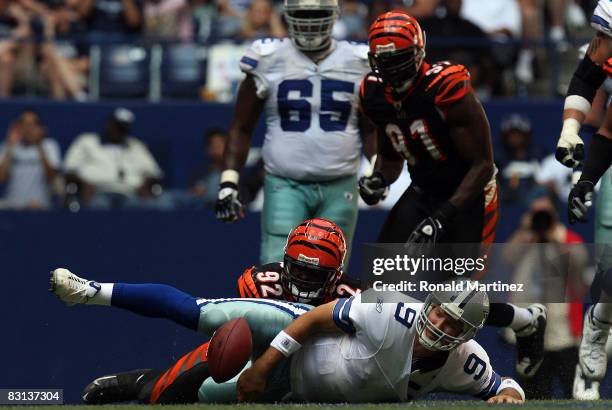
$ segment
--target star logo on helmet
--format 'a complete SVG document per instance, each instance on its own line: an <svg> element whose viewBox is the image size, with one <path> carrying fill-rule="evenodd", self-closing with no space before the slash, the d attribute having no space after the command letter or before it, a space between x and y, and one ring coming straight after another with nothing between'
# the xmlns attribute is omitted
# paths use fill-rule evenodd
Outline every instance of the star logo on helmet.
<svg viewBox="0 0 612 410"><path fill-rule="evenodd" d="M319 258L315 257L309 257L300 253L297 259L298 259L298 261L304 262L309 264L318 266L319 264Z"/></svg>

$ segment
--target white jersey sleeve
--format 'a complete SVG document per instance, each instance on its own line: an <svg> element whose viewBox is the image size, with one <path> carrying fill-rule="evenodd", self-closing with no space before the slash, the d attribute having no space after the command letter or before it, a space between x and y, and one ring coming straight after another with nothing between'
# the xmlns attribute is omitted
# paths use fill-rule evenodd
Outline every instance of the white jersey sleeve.
<svg viewBox="0 0 612 410"><path fill-rule="evenodd" d="M492 367L488 356L484 349L475 340L471 340L456 348L450 355L439 377L440 383L437 387L436 390L469 394L485 400L496 395L502 380Z"/></svg>
<svg viewBox="0 0 612 410"><path fill-rule="evenodd" d="M257 96L262 99L267 99L272 84L271 81L265 74L270 70L270 66L274 64L274 60L272 57L275 51L282 47L284 41L289 41L286 39L274 39L266 38L257 40L249 47L240 61L240 68L244 73L252 75L254 77L257 89Z"/></svg>
<svg viewBox="0 0 612 410"><path fill-rule="evenodd" d="M609 0L599 0L591 18L591 25L597 30L609 36L612 36L612 2Z"/></svg>

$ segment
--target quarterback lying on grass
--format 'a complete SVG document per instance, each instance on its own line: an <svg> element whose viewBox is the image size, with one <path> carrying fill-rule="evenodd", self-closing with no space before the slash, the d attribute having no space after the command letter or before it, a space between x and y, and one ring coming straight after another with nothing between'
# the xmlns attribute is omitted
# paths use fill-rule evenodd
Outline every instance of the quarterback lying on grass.
<svg viewBox="0 0 612 410"><path fill-rule="evenodd" d="M433 391L447 391L472 395L494 403L519 403L524 401L524 392L514 380L500 377L493 369L485 351L473 338L486 319L489 309L488 297L482 291L433 292L424 304L408 296L396 295L402 303L364 303L359 295L330 302L316 308L303 304L257 299L194 299L196 308L197 325L191 328L208 335L230 320L241 316L247 320L252 333L254 365L240 376L237 390L233 388L235 380L229 380L231 388L207 377L198 388L198 399L204 403L231 403L239 400L317 402L352 403L375 402L404 402Z"/></svg>

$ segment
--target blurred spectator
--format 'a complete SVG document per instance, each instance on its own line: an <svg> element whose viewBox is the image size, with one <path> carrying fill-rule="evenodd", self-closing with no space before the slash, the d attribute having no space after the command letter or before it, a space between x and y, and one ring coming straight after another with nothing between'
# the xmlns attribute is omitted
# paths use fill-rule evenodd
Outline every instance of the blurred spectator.
<svg viewBox="0 0 612 410"><path fill-rule="evenodd" d="M79 0L85 3L83 6L83 14L87 21L89 36L94 42L99 41L131 41L136 34L140 33L143 25L143 5L142 0Z"/></svg>
<svg viewBox="0 0 612 410"><path fill-rule="evenodd" d="M107 121L105 131L100 135L93 133L81 134L71 145L66 154L65 165L68 194L76 194L88 207L96 209L129 208L164 208L168 206L160 184L162 172L155 160L143 142L129 135L134 119L133 113L125 108L117 108ZM72 210L79 210L69 203Z"/></svg>
<svg viewBox="0 0 612 410"><path fill-rule="evenodd" d="M251 40L268 37L283 38L286 34L282 24L280 16L275 11L271 0L252 0L246 14L240 35L243 40Z"/></svg>
<svg viewBox="0 0 612 410"><path fill-rule="evenodd" d="M240 35L251 1L249 0L217 0L218 12L217 18L213 26L213 38L234 38Z"/></svg>
<svg viewBox="0 0 612 410"><path fill-rule="evenodd" d="M440 0L402 0L403 6L399 8L401 9L419 20L425 18L431 17L433 16L438 5Z"/></svg>
<svg viewBox="0 0 612 410"><path fill-rule="evenodd" d="M434 39L430 39L427 57L430 62L449 60L465 65L469 69L472 82L481 96L490 94L494 86L499 80L498 71L494 69L494 63L491 57L487 35L475 24L460 16L463 0L442 0L435 16L423 19L420 24L427 34ZM463 46L459 47L454 41L458 38L469 43L467 47ZM440 39L442 43L436 43Z"/></svg>
<svg viewBox="0 0 612 410"><path fill-rule="evenodd" d="M519 0L522 23L522 46L518 56L515 72L517 79L524 84L530 84L534 79L534 62L536 54L536 43L544 38L544 31L543 27L544 23L543 2L539 0ZM567 39L565 28L565 19L570 3L573 5L573 0L546 0L550 24L548 34L548 38L556 47L558 51L563 52L567 51L570 45ZM577 6L572 9L576 14Z"/></svg>
<svg viewBox="0 0 612 410"><path fill-rule="evenodd" d="M529 398L546 399L553 397L553 387L558 380L562 390L562 398L571 398L574 372L578 357L577 344L582 331L582 303L558 303L566 300L575 301L582 301L586 289L582 277L588 258L588 253L580 235L561 224L553 202L549 196L541 196L532 202L529 209L521 218L521 224L504 247L503 255L506 262L515 268L512 282L525 284L524 288L527 293L512 296L524 301L545 301L548 310L546 331L544 337L544 360L540 368L531 380L520 380Z"/></svg>
<svg viewBox="0 0 612 410"><path fill-rule="evenodd" d="M475 24L483 30L488 36L491 43L490 49L496 65L495 69L500 78L505 78L501 73L514 69L514 66L517 48L514 41L520 38L521 34L521 15L519 6L517 1L513 0L463 0L461 12L461 16ZM501 81L497 81L495 89L493 90L495 95L505 95L510 86Z"/></svg>
<svg viewBox="0 0 612 410"><path fill-rule="evenodd" d="M214 22L217 17L217 8L215 0L190 0L190 13L192 17L191 21L185 23L181 31L184 33L188 33L191 38L196 41L207 41L211 36Z"/></svg>
<svg viewBox="0 0 612 410"><path fill-rule="evenodd" d="M563 204L567 203L568 197L573 185L572 184L572 178L573 170L562 165L555 157L554 153L544 158L538 171L535 176L535 181L540 185L547 189L550 194Z"/></svg>
<svg viewBox="0 0 612 410"><path fill-rule="evenodd" d="M27 82L26 76L31 71L31 67L33 63L33 49L31 44L23 41L31 36L30 20L27 12L21 5L14 1L8 0L0 0L0 33L3 37L0 41L0 97L6 97L12 94L14 84L16 80L22 83Z"/></svg>
<svg viewBox="0 0 612 410"><path fill-rule="evenodd" d="M84 36L84 23L81 19L83 10L71 0L55 0L47 1L48 5L30 0L30 10L43 26L43 40L39 48L40 62L40 71L42 76L46 81L50 96L56 99L74 99L82 101L86 99L85 89L87 82L87 75L89 68L88 48L82 38L72 39L71 36Z"/></svg>
<svg viewBox="0 0 612 410"><path fill-rule="evenodd" d="M193 196L201 197L205 205L211 207L215 204L217 197L217 190L219 183L220 174L223 169L223 154L227 138L227 134L223 129L217 128L212 128L207 131L204 138L204 147L206 156L208 160L208 164L193 171L190 180L189 187L189 191Z"/></svg>
<svg viewBox="0 0 612 410"><path fill-rule="evenodd" d="M503 202L511 202L530 201L529 195L535 186L535 176L539 169L539 160L532 142L532 129L529 119L519 114L512 114L504 119L501 125L501 149L496 150L496 161L500 176L500 190Z"/></svg>
<svg viewBox="0 0 612 410"><path fill-rule="evenodd" d="M366 20L368 16L368 7L362 2L355 0L348 0L341 3L341 12L339 18L334 27L334 37L338 39L343 39L355 41L360 40L366 40L367 38L368 23Z"/></svg>
<svg viewBox="0 0 612 410"><path fill-rule="evenodd" d="M188 5L187 0L145 0L144 7L144 34L155 39L164 39L175 40L184 36L182 29L186 23L185 20L189 18L188 13Z"/></svg>
<svg viewBox="0 0 612 410"><path fill-rule="evenodd" d="M0 183L6 183L6 192L2 202L4 206L17 209L29 208L34 209L48 209L51 205L51 188L61 161L59 147L56 141L50 138L46 138L46 131L38 115L34 110L26 109L8 128L5 140L0 149Z"/></svg>

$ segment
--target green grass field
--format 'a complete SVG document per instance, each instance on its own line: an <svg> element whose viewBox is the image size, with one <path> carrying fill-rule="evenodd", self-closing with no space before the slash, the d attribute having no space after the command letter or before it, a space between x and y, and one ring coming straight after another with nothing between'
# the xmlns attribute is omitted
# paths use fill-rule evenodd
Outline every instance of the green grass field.
<svg viewBox="0 0 612 410"><path fill-rule="evenodd" d="M551 400L547 401L530 401L522 405L489 405L483 402L477 401L422 401L400 404L366 405L316 405L312 404L304 405L254 405L250 404L242 405L177 405L157 406L153 408L163 408L163 410L229 410L234 407L241 409L268 410L323 410L327 409L340 410L397 410L405 408L422 408L440 410L460 410L491 409L497 407L507 408L512 407L520 408L524 410L535 409L573 409L577 408L600 409L612 409L612 400L605 400L590 402L583 402L571 400ZM66 405L71 410L133 410L144 407L140 405L104 405L100 406ZM42 406L0 406L2 409L27 410L40 410Z"/></svg>

